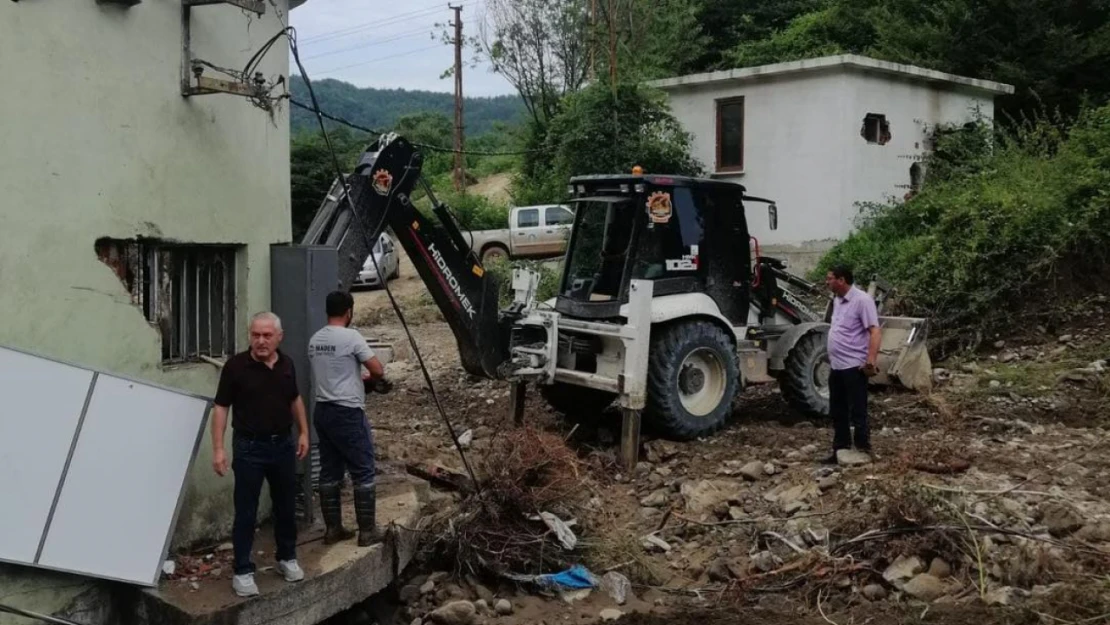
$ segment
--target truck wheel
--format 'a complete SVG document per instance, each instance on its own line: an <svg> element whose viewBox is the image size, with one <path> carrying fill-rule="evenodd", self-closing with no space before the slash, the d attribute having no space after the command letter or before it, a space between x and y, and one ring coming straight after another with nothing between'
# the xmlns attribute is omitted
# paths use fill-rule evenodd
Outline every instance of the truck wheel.
<svg viewBox="0 0 1110 625"><path fill-rule="evenodd" d="M509 255L507 250L505 248L498 245L491 245L482 251L481 259L483 264L485 264L496 261L508 259Z"/></svg>
<svg viewBox="0 0 1110 625"><path fill-rule="evenodd" d="M611 405L616 398L616 394L594 389L557 382L550 385L540 385L540 393L551 408L567 417L593 417L601 413Z"/></svg>
<svg viewBox="0 0 1110 625"><path fill-rule="evenodd" d="M723 426L731 412L733 400L737 392L739 376L736 351L732 340L717 326L709 322L693 321L664 328L652 341L649 365L647 403L644 413L645 424L654 428L664 437L679 440L689 440L711 434Z"/></svg>
<svg viewBox="0 0 1110 625"><path fill-rule="evenodd" d="M829 413L829 375L831 371L827 347L827 330L810 332L802 337L792 348L786 358L784 371L780 379L780 388L784 397L791 407L809 417L827 417Z"/></svg>
<svg viewBox="0 0 1110 625"><path fill-rule="evenodd" d="M400 272L399 261L397 265L391 274L388 278L389 280L393 280L399 278L400 276Z"/></svg>

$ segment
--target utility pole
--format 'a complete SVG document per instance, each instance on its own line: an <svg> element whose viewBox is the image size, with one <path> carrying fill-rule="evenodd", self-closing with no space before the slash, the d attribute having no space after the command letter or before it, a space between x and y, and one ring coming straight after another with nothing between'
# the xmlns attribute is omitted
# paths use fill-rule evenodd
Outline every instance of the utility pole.
<svg viewBox="0 0 1110 625"><path fill-rule="evenodd" d="M455 49L455 64L454 68L455 86L455 149L454 182L455 190L460 192L465 189L464 157L462 152L464 148L463 106L463 80L462 75L463 27L461 13L463 6L448 5L455 13L454 23L455 31L454 41Z"/></svg>
<svg viewBox="0 0 1110 625"><path fill-rule="evenodd" d="M609 44L610 78L611 87L615 96L617 89L617 48L616 25L616 16L614 6L614 0L609 0L608 7Z"/></svg>
<svg viewBox="0 0 1110 625"><path fill-rule="evenodd" d="M591 82L596 80L596 59L597 37L597 0L591 0L591 6L589 24L589 34L587 39L589 47L589 74Z"/></svg>

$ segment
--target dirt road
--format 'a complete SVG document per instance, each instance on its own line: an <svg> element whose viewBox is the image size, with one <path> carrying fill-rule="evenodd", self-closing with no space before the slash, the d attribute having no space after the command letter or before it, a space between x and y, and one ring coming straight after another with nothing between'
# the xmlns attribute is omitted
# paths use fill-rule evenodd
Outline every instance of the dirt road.
<svg viewBox="0 0 1110 625"><path fill-rule="evenodd" d="M607 546L588 555L594 570L619 570L634 579L637 610L674 617L680 612L704 623L727 622L700 611L726 604L760 610L769 617L753 622L972 622L1038 622L1035 613L1047 611L1060 621L1083 622L1110 610L1104 576L1110 565L1110 467L1107 358L1110 352L1105 299L1092 301L1065 326L994 344L975 358L945 364L935 372L939 387L931 396L877 391L871 401L876 462L858 467L822 467L816 462L828 453L831 434L826 424L792 414L773 387L750 389L738 402L729 426L711 439L687 443L645 440L641 463L631 476L617 470L616 414L575 424L549 410L534 393L527 401L527 422L565 437L589 470L581 482L590 502L580 511L582 539ZM461 462L381 290L357 295L358 316L363 332L397 344L398 360L387 367L397 391L371 399L369 411L382 457L389 462L431 461L461 471ZM404 263L394 291L412 316L415 335L456 433L472 432L469 454L478 458L496 449L498 434L508 428L508 385L467 376L459 367L454 339L429 303L411 265ZM497 616L496 623L528 623L538 605L551 612L544 622L592 622L604 607L602 598L585 603L550 602L521 588L498 588L517 607L516 616ZM456 592L411 599L408 617L422 617Z"/></svg>

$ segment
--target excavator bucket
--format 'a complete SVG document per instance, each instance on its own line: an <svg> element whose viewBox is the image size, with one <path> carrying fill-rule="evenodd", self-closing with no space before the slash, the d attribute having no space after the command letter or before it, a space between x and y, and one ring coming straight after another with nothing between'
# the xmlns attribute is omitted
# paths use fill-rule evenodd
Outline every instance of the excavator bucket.
<svg viewBox="0 0 1110 625"><path fill-rule="evenodd" d="M926 393L930 391L932 386L932 365L926 345L928 322L922 318L880 316L879 320L882 331L882 339L877 366L880 373L871 380L872 384L881 385L897 384L911 390Z"/></svg>
<svg viewBox="0 0 1110 625"><path fill-rule="evenodd" d="M892 286L879 278L869 285L868 292L875 300L880 313L879 321L882 332L882 339L877 366L880 374L872 378L872 384L881 385L897 384L911 390L926 393L932 389L932 364L927 348L928 320L921 318L889 316L882 316L883 305L893 291Z"/></svg>

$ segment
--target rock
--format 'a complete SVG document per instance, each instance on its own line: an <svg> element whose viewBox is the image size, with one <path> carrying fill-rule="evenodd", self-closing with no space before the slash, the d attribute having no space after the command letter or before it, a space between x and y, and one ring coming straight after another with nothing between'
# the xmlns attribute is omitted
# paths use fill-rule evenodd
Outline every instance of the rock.
<svg viewBox="0 0 1110 625"><path fill-rule="evenodd" d="M662 515L662 512L658 508L640 507L640 515L642 519L647 520L651 520L658 517Z"/></svg>
<svg viewBox="0 0 1110 625"><path fill-rule="evenodd" d="M913 577L924 570L924 565L922 561L915 556L908 557L900 556L891 564L887 567L883 573L883 579L891 583L896 585Z"/></svg>
<svg viewBox="0 0 1110 625"><path fill-rule="evenodd" d="M970 363L965 363L959 366L962 372L969 373L976 373L982 369L978 364L973 362L968 362Z"/></svg>
<svg viewBox="0 0 1110 625"><path fill-rule="evenodd" d="M506 599L501 599L496 602L494 608L496 613L503 616L510 615L513 613L513 607L511 603Z"/></svg>
<svg viewBox="0 0 1110 625"><path fill-rule="evenodd" d="M473 441L474 437L474 431L469 429L460 434L458 438L458 442L460 446L464 449L468 449Z"/></svg>
<svg viewBox="0 0 1110 625"><path fill-rule="evenodd" d="M1004 498L999 500L1000 506L1009 514L1020 519L1024 519L1028 514L1026 507L1021 503L1009 498Z"/></svg>
<svg viewBox="0 0 1110 625"><path fill-rule="evenodd" d="M667 501L667 492L664 488L653 492L640 500L641 507L656 508L666 505Z"/></svg>
<svg viewBox="0 0 1110 625"><path fill-rule="evenodd" d="M719 480L712 481L706 480L696 482L687 482L682 485L680 491L686 501L686 510L693 514L701 514L710 512L720 504L725 503L737 496L739 491L739 485L733 481Z"/></svg>
<svg viewBox="0 0 1110 625"><path fill-rule="evenodd" d="M934 558L931 563L927 573L939 579L944 579L950 577L952 572L951 567L947 562L940 558Z"/></svg>
<svg viewBox="0 0 1110 625"><path fill-rule="evenodd" d="M219 545L216 550L218 552L228 552L234 550L234 546L232 542L227 542Z"/></svg>
<svg viewBox="0 0 1110 625"><path fill-rule="evenodd" d="M660 467L654 470L656 474L664 478L668 477L672 474L672 470L667 467Z"/></svg>
<svg viewBox="0 0 1110 625"><path fill-rule="evenodd" d="M838 464L846 466L857 466L869 464L871 460L870 456L865 453L850 449L842 449L837 451L837 460Z"/></svg>
<svg viewBox="0 0 1110 625"><path fill-rule="evenodd" d="M879 601L885 599L887 596L887 590L881 584L870 584L863 587L862 591L861 591L864 597L871 601Z"/></svg>
<svg viewBox="0 0 1110 625"><path fill-rule="evenodd" d="M839 482L839 478L836 474L819 479L817 485L820 491L826 491L835 487Z"/></svg>
<svg viewBox="0 0 1110 625"><path fill-rule="evenodd" d="M645 444L646 452L645 456L648 461L657 464L669 460L678 454L678 449L676 445L667 441L655 440Z"/></svg>
<svg viewBox="0 0 1110 625"><path fill-rule="evenodd" d="M1082 528L1085 524L1084 520L1078 511L1071 505L1059 502L1051 502L1041 507L1042 518L1041 522L1046 526L1050 534L1058 538L1072 534Z"/></svg>
<svg viewBox="0 0 1110 625"><path fill-rule="evenodd" d="M642 542L644 549L650 552L655 551L666 553L671 551L671 545L661 538L654 534L650 534L643 537Z"/></svg>
<svg viewBox="0 0 1110 625"><path fill-rule="evenodd" d="M410 604L416 602L422 594L419 586L411 584L402 587L398 592L399 600L404 604Z"/></svg>
<svg viewBox="0 0 1110 625"><path fill-rule="evenodd" d="M1066 343L1070 343L1074 338L1074 336L1070 334L1066 334L1058 337L1058 342L1062 344Z"/></svg>
<svg viewBox="0 0 1110 625"><path fill-rule="evenodd" d="M989 606L1008 606L1013 604L1015 600L1019 595L1017 589L1007 586L989 589L984 598L985 603Z"/></svg>
<svg viewBox="0 0 1110 625"><path fill-rule="evenodd" d="M903 590L906 594L925 601L932 601L946 594L947 590L945 584L938 578L928 574L919 574L911 579L903 585Z"/></svg>
<svg viewBox="0 0 1110 625"><path fill-rule="evenodd" d="M176 570L176 564L174 560L166 560L163 564L162 569L162 573L167 576L173 576Z"/></svg>
<svg viewBox="0 0 1110 625"><path fill-rule="evenodd" d="M816 484L812 483L794 486L790 488L775 494L772 501L778 503L784 507L796 502L802 502L816 498L819 494L819 490ZM769 498L766 494L764 498Z"/></svg>
<svg viewBox="0 0 1110 625"><path fill-rule="evenodd" d="M997 349L1002 349L1006 346L1006 342L1003 340L999 340L994 343L994 347Z"/></svg>
<svg viewBox="0 0 1110 625"><path fill-rule="evenodd" d="M488 614L489 610L489 605L487 601L483 599L479 599L474 602L476 610L479 615L483 615Z"/></svg>
<svg viewBox="0 0 1110 625"><path fill-rule="evenodd" d="M423 622L421 618L417 617L409 624L412 625L423 625Z"/></svg>
<svg viewBox="0 0 1110 625"><path fill-rule="evenodd" d="M625 576L619 572L611 571L603 576L600 582L600 588L604 591L619 605L624 605L631 591L631 581Z"/></svg>
<svg viewBox="0 0 1110 625"><path fill-rule="evenodd" d="M762 572L767 572L775 570L779 565L780 562L771 551L761 551L751 558L751 563L755 568Z"/></svg>
<svg viewBox="0 0 1110 625"><path fill-rule="evenodd" d="M471 585L476 595L479 599L484 600L488 605L494 601L494 593L488 588L481 584L472 581Z"/></svg>
<svg viewBox="0 0 1110 625"><path fill-rule="evenodd" d="M423 595L431 594L435 590L436 584L434 580L430 579L424 583L419 589L420 594Z"/></svg>
<svg viewBox="0 0 1110 625"><path fill-rule="evenodd" d="M1077 531L1075 537L1079 540L1087 542L1102 543L1110 542L1110 522L1103 521L1096 524L1087 525Z"/></svg>
<svg viewBox="0 0 1110 625"><path fill-rule="evenodd" d="M428 615L429 620L440 625L472 625L476 620L476 608L474 604L469 601L461 600L463 601L454 601L447 604L434 611Z"/></svg>
<svg viewBox="0 0 1110 625"><path fill-rule="evenodd" d="M763 466L763 472L768 476L772 476L776 474L777 470L774 464L770 463L765 463Z"/></svg>
<svg viewBox="0 0 1110 625"><path fill-rule="evenodd" d="M758 461L753 461L746 464L739 469L738 473L750 481L758 481L764 477L764 464Z"/></svg>
<svg viewBox="0 0 1110 625"><path fill-rule="evenodd" d="M733 506L729 508L728 516L732 520L742 520L748 517L748 514L740 507Z"/></svg>
<svg viewBox="0 0 1110 625"><path fill-rule="evenodd" d="M1003 363L1009 363L1014 361L1020 358L1018 354L1014 352L1008 352L1000 356L999 361Z"/></svg>
<svg viewBox="0 0 1110 625"><path fill-rule="evenodd" d="M988 384L989 388L995 389L1000 388L1002 384L999 380L990 380Z"/></svg>
<svg viewBox="0 0 1110 625"><path fill-rule="evenodd" d="M794 501L784 504L782 508L784 513L788 515L792 515L798 512L808 509L809 505L801 501Z"/></svg>
<svg viewBox="0 0 1110 625"><path fill-rule="evenodd" d="M602 622L611 621L615 621L624 616L624 612L618 609L609 608L600 611L599 616Z"/></svg>
<svg viewBox="0 0 1110 625"><path fill-rule="evenodd" d="M635 475L642 477L647 475L652 472L653 466L650 462L640 461L635 467Z"/></svg>
<svg viewBox="0 0 1110 625"><path fill-rule="evenodd" d="M686 575L691 579L696 581L705 573L705 569L702 565L693 564L686 569Z"/></svg>
<svg viewBox="0 0 1110 625"><path fill-rule="evenodd" d="M190 587L193 592L197 591L200 589L200 585L198 582L194 581L190 583Z"/></svg>
<svg viewBox="0 0 1110 625"><path fill-rule="evenodd" d="M718 559L709 566L707 571L708 577L711 582L724 582L728 581L733 577L726 561L722 559Z"/></svg>

